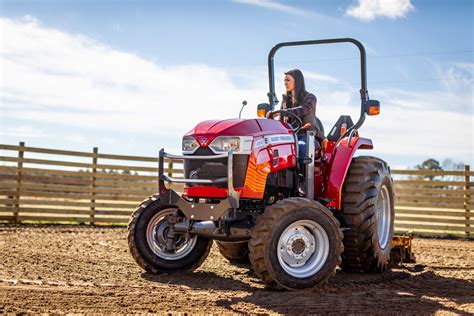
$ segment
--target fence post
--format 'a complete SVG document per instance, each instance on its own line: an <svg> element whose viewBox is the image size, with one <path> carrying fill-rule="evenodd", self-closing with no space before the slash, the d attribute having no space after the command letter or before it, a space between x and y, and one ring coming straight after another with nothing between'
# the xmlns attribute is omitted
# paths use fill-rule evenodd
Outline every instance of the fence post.
<svg viewBox="0 0 474 316"><path fill-rule="evenodd" d="M465 180L464 191L465 189L464 200L465 220L465 226L466 230L465 231L466 237L470 237L470 222L469 224L470 218L470 205L469 207L470 199L470 192L469 194L470 186L470 166L465 164L464 169L465 177L464 182Z"/></svg>
<svg viewBox="0 0 474 316"><path fill-rule="evenodd" d="M170 177L172 177L173 173L173 160L170 159L168 162L168 166L167 175Z"/></svg>
<svg viewBox="0 0 474 316"><path fill-rule="evenodd" d="M167 175L170 177L172 177L173 173L173 160L172 160L168 158L169 159L168 162ZM170 182L170 188L172 188L172 184Z"/></svg>
<svg viewBox="0 0 474 316"><path fill-rule="evenodd" d="M94 147L93 149L92 164L91 195L90 204L91 202L90 209L90 224L93 225L95 224L95 197L96 191L95 193L96 181L97 167L98 151L98 147Z"/></svg>
<svg viewBox="0 0 474 316"><path fill-rule="evenodd" d="M19 218L20 198L21 186L23 163L24 154L25 148L25 143L20 141L19 145L18 154L18 158L16 176L16 186L14 200L13 216L14 216L13 222L16 224L19 223L18 216Z"/></svg>

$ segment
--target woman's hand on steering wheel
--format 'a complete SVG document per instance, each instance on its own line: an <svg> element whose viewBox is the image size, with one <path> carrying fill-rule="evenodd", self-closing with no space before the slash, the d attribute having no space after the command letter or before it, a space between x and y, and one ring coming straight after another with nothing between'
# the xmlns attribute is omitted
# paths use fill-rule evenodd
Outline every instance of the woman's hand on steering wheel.
<svg viewBox="0 0 474 316"><path fill-rule="evenodd" d="M267 118L275 119L273 118L277 115L280 115L280 119L283 119L283 117L289 117L295 120L293 121L296 122L296 126L294 127L290 124L288 122L288 125L290 125L294 132L302 128L303 124L302 121L299 116L289 111L285 110L279 110L275 111L271 111L267 113Z"/></svg>

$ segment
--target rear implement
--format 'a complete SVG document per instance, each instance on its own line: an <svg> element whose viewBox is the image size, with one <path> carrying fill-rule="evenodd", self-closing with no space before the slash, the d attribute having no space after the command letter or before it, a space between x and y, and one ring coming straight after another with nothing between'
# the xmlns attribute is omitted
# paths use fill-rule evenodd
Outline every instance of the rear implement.
<svg viewBox="0 0 474 316"><path fill-rule="evenodd" d="M409 263L416 263L416 259L414 254L412 251L412 245L413 235L407 236L394 236L392 239L392 248L390 258L390 263L394 264Z"/></svg>

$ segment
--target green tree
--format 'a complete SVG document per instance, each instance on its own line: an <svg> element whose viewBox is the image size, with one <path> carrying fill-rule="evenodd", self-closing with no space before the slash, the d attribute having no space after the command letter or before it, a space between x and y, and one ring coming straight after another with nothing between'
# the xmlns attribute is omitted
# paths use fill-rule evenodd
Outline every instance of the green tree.
<svg viewBox="0 0 474 316"><path fill-rule="evenodd" d="M443 170L443 169L438 161L434 159L431 158L424 161L420 164L415 166L415 169L420 170ZM421 177L423 178L433 180L437 176L433 175L425 175Z"/></svg>

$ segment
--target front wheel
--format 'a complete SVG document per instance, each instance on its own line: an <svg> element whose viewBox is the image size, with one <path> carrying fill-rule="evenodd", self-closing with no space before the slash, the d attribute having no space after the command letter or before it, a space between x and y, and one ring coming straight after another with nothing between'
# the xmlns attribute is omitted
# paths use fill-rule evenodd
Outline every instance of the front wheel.
<svg viewBox="0 0 474 316"><path fill-rule="evenodd" d="M290 198L279 201L265 209L264 213L258 217L251 233L252 238L249 242L250 260L256 273L268 287L277 288L298 289L312 287L326 281L335 271L336 266L340 263L342 249L342 234L339 229L339 224L331 212L319 203L302 198Z"/></svg>
<svg viewBox="0 0 474 316"><path fill-rule="evenodd" d="M131 254L140 267L151 273L158 273L163 272L168 273L192 270L200 266L208 255L213 241L204 237L194 236L178 235L175 244L175 250L171 252L166 251L165 247L167 238L168 222L168 216L174 211L178 210L177 207L165 205L161 202L158 196L152 196L141 203L132 214L128 227L128 242Z"/></svg>

